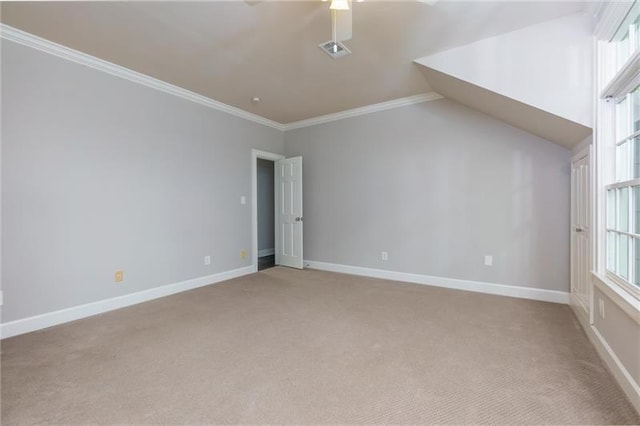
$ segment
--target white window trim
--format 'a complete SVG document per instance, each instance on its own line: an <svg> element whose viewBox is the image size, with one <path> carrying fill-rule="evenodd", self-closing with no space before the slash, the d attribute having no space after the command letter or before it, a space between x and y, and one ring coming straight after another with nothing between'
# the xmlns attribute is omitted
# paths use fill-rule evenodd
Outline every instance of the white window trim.
<svg viewBox="0 0 640 426"><path fill-rule="evenodd" d="M633 187L640 186L640 178L636 179L634 179L618 182L613 183L605 186L605 190L614 189L616 189L628 187Z"/></svg>
<svg viewBox="0 0 640 426"><path fill-rule="evenodd" d="M631 284L617 275L606 269L605 277L611 282L608 284L614 284L614 285L622 288L632 298L626 298L630 301L635 299L636 302L640 301L640 292L637 286Z"/></svg>
<svg viewBox="0 0 640 426"><path fill-rule="evenodd" d="M616 282L613 282L609 277L593 272L592 274L595 279L593 280L596 286L602 291L624 311L640 325L640 299L633 297L632 295ZM593 319L590 320L593 324ZM593 308L591 312L593 315Z"/></svg>
<svg viewBox="0 0 640 426"><path fill-rule="evenodd" d="M640 186L640 178L616 182L616 146L623 141L627 141L640 134L640 132L633 133L618 142L616 133L615 106L620 99L640 84L640 48L636 50L621 68L609 80L605 81L606 76L611 75L611 59L615 59L611 47L608 43L624 22L629 21L630 7L624 14L618 9L618 21L622 23L616 26L609 25L610 34L604 41L594 40L597 60L595 64L596 76L596 92L600 95L594 105L594 111L596 127L594 134L594 142L597 160L595 174L596 201L595 206L596 212L595 253L596 261L593 274L603 283L610 287L629 306L636 310L640 304L640 287L629 282L607 269L607 231L638 238L638 234L611 229L607 225L607 193L609 189L629 187ZM640 2L636 2L634 8L640 7ZM629 262L629 271L633 266ZM630 196L629 204L632 205Z"/></svg>

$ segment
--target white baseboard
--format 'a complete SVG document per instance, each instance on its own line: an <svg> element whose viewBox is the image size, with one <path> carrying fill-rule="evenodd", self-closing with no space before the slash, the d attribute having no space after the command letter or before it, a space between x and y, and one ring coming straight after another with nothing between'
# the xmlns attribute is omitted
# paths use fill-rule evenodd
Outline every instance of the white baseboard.
<svg viewBox="0 0 640 426"><path fill-rule="evenodd" d="M273 255L275 254L275 249L273 248L269 248L267 249L263 249L258 251L258 257L261 257Z"/></svg>
<svg viewBox="0 0 640 426"><path fill-rule="evenodd" d="M253 273L253 265L245 267L171 284L121 296L68 308L5 323L0 325L0 335L2 339L38 330L125 307L151 300L235 278Z"/></svg>
<svg viewBox="0 0 640 426"><path fill-rule="evenodd" d="M565 292L527 287L522 287L498 284L439 277L416 274L391 271L313 261L314 260L305 260L304 265L308 268L391 280L400 281L433 286L513 297L558 303L569 304L569 293Z"/></svg>
<svg viewBox="0 0 640 426"><path fill-rule="evenodd" d="M589 326L590 316L589 312L585 308L582 303L575 294L569 292L569 305L573 310L582 326L586 328Z"/></svg>
<svg viewBox="0 0 640 426"><path fill-rule="evenodd" d="M587 334L594 345L597 351L625 393L636 410L640 413L640 386L635 381L623 364L598 330L597 328L591 325L587 330Z"/></svg>
<svg viewBox="0 0 640 426"><path fill-rule="evenodd" d="M576 314L579 322L585 331L589 339L596 349L600 357L604 362L636 410L640 413L640 386L636 382L599 331L595 326L589 323L588 315L584 315L584 311L578 304L571 304L571 307Z"/></svg>

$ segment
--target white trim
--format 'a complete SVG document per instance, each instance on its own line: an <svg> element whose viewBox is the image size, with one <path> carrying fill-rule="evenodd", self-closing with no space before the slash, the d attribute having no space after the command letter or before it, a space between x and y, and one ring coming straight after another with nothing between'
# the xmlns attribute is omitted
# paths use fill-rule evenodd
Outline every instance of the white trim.
<svg viewBox="0 0 640 426"><path fill-rule="evenodd" d="M640 84L640 49L638 49L627 61L624 65L609 82L601 92L600 97L602 99L609 97L616 99L631 91Z"/></svg>
<svg viewBox="0 0 640 426"><path fill-rule="evenodd" d="M598 21L594 31L596 38L600 40L609 41L613 38L621 24L633 5L634 1L630 0L617 2L611 2L605 1L596 13L597 15Z"/></svg>
<svg viewBox="0 0 640 426"><path fill-rule="evenodd" d="M590 320L590 313L587 307L583 303L583 301L578 298L574 293L569 293L569 304L578 318L580 322L584 325L588 325Z"/></svg>
<svg viewBox="0 0 640 426"><path fill-rule="evenodd" d="M259 158L272 161L276 161L286 158L282 155L256 149L252 149L251 154L251 183L252 187L251 194L251 218L252 240L252 264L253 272L257 272L258 268L258 229L257 206L257 159Z"/></svg>
<svg viewBox="0 0 640 426"><path fill-rule="evenodd" d="M612 349L590 319L583 314L584 310L577 306L572 304L571 306L579 322L597 351L600 357L614 377L638 412L640 412L640 388L633 378Z"/></svg>
<svg viewBox="0 0 640 426"><path fill-rule="evenodd" d="M628 292L616 282L611 281L609 277L603 276L592 271L594 285L610 299L614 303L639 325L640 325L640 300Z"/></svg>
<svg viewBox="0 0 640 426"><path fill-rule="evenodd" d="M583 148L571 157L571 163L574 163L583 158L591 155L591 143Z"/></svg>
<svg viewBox="0 0 640 426"><path fill-rule="evenodd" d="M623 188L627 187L640 186L640 179L632 179L625 181L612 183L612 184L605 185L604 188L606 190L618 188Z"/></svg>
<svg viewBox="0 0 640 426"><path fill-rule="evenodd" d="M587 330L587 334L594 345L597 351L625 393L636 410L640 413L640 387L635 381L613 350L595 326L590 326Z"/></svg>
<svg viewBox="0 0 640 426"><path fill-rule="evenodd" d="M640 412L640 387L635 381L618 357L599 331L594 325L584 323L578 314L579 321L599 355L620 386L627 397L638 412Z"/></svg>
<svg viewBox="0 0 640 426"><path fill-rule="evenodd" d="M439 287L505 296L565 304L569 304L569 293L559 291L481 282L408 273L329 263L305 260L305 267L313 269L357 275L427 285Z"/></svg>
<svg viewBox="0 0 640 426"><path fill-rule="evenodd" d="M52 55L113 75L151 88L180 97L199 104L282 131L284 126L277 122L223 103L171 84L132 70L75 50L20 30L4 24L0 24L0 38L33 48Z"/></svg>
<svg viewBox="0 0 640 426"><path fill-rule="evenodd" d="M154 288L112 298L55 311L5 323L0 325L0 335L2 339L42 329L56 325L80 319L159 298L239 277L253 273L253 268L249 266L241 268Z"/></svg>
<svg viewBox="0 0 640 426"><path fill-rule="evenodd" d="M326 115L285 124L280 123L218 101L138 72L81 52L4 24L0 23L0 38L7 40L95 69L187 100L282 131L290 130L343 119L434 100L442 99L442 96L434 92L430 92L388 101Z"/></svg>
<svg viewBox="0 0 640 426"><path fill-rule="evenodd" d="M274 255L275 253L275 249L273 248L270 248L266 249L258 250L258 257L262 257Z"/></svg>
<svg viewBox="0 0 640 426"><path fill-rule="evenodd" d="M335 113L316 117L286 124L282 126L284 131L301 128L363 115L386 110L436 100L443 99L442 96L434 92L420 94L361 107L347 110Z"/></svg>

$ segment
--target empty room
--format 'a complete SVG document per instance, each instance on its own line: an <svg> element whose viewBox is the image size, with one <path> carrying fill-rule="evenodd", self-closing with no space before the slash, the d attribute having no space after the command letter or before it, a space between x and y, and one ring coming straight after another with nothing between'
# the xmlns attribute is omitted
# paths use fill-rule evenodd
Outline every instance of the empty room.
<svg viewBox="0 0 640 426"><path fill-rule="evenodd" d="M0 422L4 425L62 424L640 424L640 1L238 0L232 1L0 2L0 327Z"/></svg>

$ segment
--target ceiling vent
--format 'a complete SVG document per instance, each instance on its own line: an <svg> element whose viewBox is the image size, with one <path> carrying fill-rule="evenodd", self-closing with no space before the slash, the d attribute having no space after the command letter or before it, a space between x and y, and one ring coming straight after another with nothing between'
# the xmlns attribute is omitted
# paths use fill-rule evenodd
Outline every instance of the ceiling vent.
<svg viewBox="0 0 640 426"><path fill-rule="evenodd" d="M326 53L335 59L345 56L350 55L351 51L345 46L339 42L329 41L320 44L319 47Z"/></svg>

